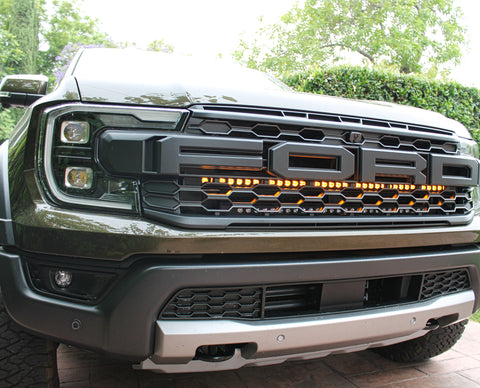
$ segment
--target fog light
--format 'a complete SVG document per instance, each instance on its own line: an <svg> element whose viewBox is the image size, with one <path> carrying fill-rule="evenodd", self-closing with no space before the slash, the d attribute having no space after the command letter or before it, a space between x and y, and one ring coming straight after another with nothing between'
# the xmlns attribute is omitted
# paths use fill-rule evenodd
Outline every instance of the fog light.
<svg viewBox="0 0 480 388"><path fill-rule="evenodd" d="M70 286L72 282L72 274L70 271L62 270L57 270L55 273L54 277L56 285L61 288L65 288Z"/></svg>
<svg viewBox="0 0 480 388"><path fill-rule="evenodd" d="M60 135L62 143L77 144L84 144L88 143L89 139L90 131L90 127L88 122L78 121L66 121L61 123L61 135Z"/></svg>
<svg viewBox="0 0 480 388"><path fill-rule="evenodd" d="M70 167L65 170L65 186L70 188L83 189L90 189L92 185L93 177L93 171L91 168L77 167Z"/></svg>

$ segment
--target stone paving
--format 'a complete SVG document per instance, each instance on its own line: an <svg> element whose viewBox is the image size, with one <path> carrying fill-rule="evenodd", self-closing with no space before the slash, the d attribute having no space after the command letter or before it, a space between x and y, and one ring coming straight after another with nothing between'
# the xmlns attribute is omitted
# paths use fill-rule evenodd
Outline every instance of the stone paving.
<svg viewBox="0 0 480 388"><path fill-rule="evenodd" d="M218 388L289 387L302 388L325 387L423 387L460 387L464 388L480 387L480 323L470 322L461 340L449 351L426 362L411 364L401 364L386 360L370 351L329 356L319 360L285 363L280 365L263 367L248 367L235 371L174 375L157 374L149 371L133 371L129 363L108 359L89 352L61 345L58 352L60 383L61 388L80 388L97 387L101 388L146 387L204 388L213 387Z"/></svg>

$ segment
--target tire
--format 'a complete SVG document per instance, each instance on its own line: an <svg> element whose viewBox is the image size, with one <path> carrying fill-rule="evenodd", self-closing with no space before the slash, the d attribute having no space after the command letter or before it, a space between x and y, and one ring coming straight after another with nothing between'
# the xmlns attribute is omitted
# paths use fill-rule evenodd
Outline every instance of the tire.
<svg viewBox="0 0 480 388"><path fill-rule="evenodd" d="M425 360L438 355L452 348L461 337L469 320L464 321L431 331L421 337L389 346L380 348L372 349L376 352L384 357L397 362L417 362Z"/></svg>
<svg viewBox="0 0 480 388"><path fill-rule="evenodd" d="M0 292L0 388L13 387L57 388L59 385L56 354L58 344L51 341L34 336L22 330L10 317L5 309L3 297Z"/></svg>

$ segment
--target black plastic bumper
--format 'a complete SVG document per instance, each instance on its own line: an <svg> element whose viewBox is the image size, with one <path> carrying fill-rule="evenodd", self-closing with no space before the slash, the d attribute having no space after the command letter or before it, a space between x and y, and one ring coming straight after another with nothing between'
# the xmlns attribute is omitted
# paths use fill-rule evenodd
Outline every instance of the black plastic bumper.
<svg viewBox="0 0 480 388"><path fill-rule="evenodd" d="M0 251L0 280L7 310L18 323L31 331L54 339L137 361L144 360L153 353L155 323L162 307L177 290L190 287L204 287L324 281L418 273L457 268L467 268L470 274L471 284L476 296L476 306L478 306L480 248L474 244L469 246L417 253L411 252L390 251L355 254L351 252L344 255L324 256L283 259L266 254L262 257L236 256L195 261L167 260L160 256L153 256L137 261L96 305L90 305L63 300L37 293L29 286L20 255Z"/></svg>

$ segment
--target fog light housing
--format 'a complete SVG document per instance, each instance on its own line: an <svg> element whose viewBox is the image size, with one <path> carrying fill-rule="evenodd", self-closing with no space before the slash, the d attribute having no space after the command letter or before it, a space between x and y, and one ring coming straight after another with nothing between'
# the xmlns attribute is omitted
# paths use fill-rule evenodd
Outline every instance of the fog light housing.
<svg viewBox="0 0 480 388"><path fill-rule="evenodd" d="M72 274L70 271L62 270L57 270L54 275L54 279L57 286L61 288L66 288L70 286L72 282Z"/></svg>
<svg viewBox="0 0 480 388"><path fill-rule="evenodd" d="M27 273L30 283L35 291L52 296L59 296L86 302L87 303L94 303L104 294L114 281L118 274L116 271L109 272L97 271L94 272L60 266L53 264L41 264L28 262L27 267Z"/></svg>
<svg viewBox="0 0 480 388"><path fill-rule="evenodd" d="M66 121L61 123L61 129L60 138L62 143L73 144L84 144L88 143L89 139L90 131L90 127L88 122L80 121Z"/></svg>
<svg viewBox="0 0 480 388"><path fill-rule="evenodd" d="M93 176L93 171L91 168L77 167L70 167L65 170L65 186L69 188L81 189L84 190L92 188Z"/></svg>

